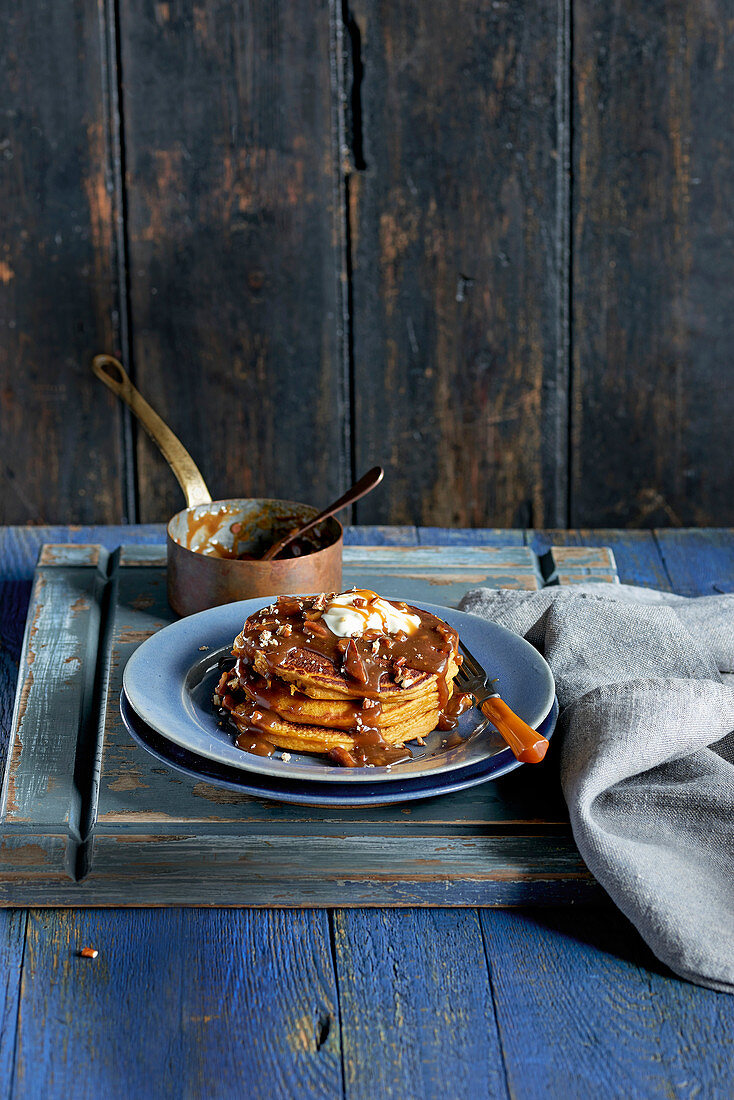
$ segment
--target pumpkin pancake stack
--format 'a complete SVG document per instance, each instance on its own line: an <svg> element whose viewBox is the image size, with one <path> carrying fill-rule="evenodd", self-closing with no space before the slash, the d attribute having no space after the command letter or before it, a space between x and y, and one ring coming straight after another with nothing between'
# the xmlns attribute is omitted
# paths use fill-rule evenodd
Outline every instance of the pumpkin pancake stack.
<svg viewBox="0 0 734 1100"><path fill-rule="evenodd" d="M275 749L328 754L333 762L347 766L392 763L411 756L405 745L436 728L451 729L468 699L453 691L453 680L462 658L458 654L458 635L447 623L426 611L400 603L391 603L368 590L353 590L349 593L313 596L282 596L248 618L233 645L231 667L222 673L214 700L235 733L235 743L244 750L270 756Z"/></svg>

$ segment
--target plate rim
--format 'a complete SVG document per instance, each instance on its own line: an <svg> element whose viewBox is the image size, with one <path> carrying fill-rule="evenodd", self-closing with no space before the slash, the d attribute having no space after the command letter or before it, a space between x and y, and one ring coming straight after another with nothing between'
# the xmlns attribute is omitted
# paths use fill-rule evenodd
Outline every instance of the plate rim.
<svg viewBox="0 0 734 1100"><path fill-rule="evenodd" d="M508 747L493 756L448 773L442 773L442 780L425 790L428 775L406 778L400 786L375 783L375 793L365 793L365 785L357 786L349 783L325 785L313 780L302 780L248 772L232 767L232 771L244 775L242 780L227 780L171 760L153 747L134 729L125 711L125 703L139 723L147 725L132 708L123 691L120 697L120 712L124 727L136 743L156 760L172 770L189 778L251 797L269 800L288 805L335 809L355 809L395 805L405 801L415 801L451 794L501 778L522 766ZM544 735L550 740L555 732L560 708L555 695L551 709L541 723L541 727L549 723ZM156 737L171 745L177 751L197 759L198 754L169 742L165 736L147 726ZM262 790L246 780L248 776L262 781ZM204 763L215 768L231 767L206 759ZM281 790L283 784L295 786L296 790ZM501 756L504 763L490 766L490 761L497 761Z"/></svg>
<svg viewBox="0 0 734 1100"><path fill-rule="evenodd" d="M146 713L129 687L138 663L145 660L146 648L160 644L160 638L168 632L189 632L193 623L208 619L216 620L221 614L235 615L237 609L242 609L236 616L238 621L276 598L264 596L217 606L177 620L157 631L142 643L129 658L123 671L123 690L129 705L139 718L156 733L180 748L226 767L234 767L243 772L302 782L334 783L344 781L344 769L335 765L322 765L323 774L298 777L292 775L278 775L279 758L266 760L243 752L241 760L223 761L215 749L192 748L184 735L179 734L175 726L175 714L173 721L165 723L157 720L156 714ZM537 727L552 710L555 697L555 683L552 671L543 657L527 640L497 623L458 609L422 601L418 605L433 613L454 614L474 620L495 633L507 637L513 645L518 645L549 681L541 714L530 723ZM350 783L391 782L419 778L414 775L406 775L398 769L375 768L357 769L350 779ZM435 776L449 774L469 765L460 761L428 770ZM206 623L197 631L199 640L206 638ZM505 749L501 748L481 759L491 759L503 753ZM176 681L176 691L183 691L183 682Z"/></svg>

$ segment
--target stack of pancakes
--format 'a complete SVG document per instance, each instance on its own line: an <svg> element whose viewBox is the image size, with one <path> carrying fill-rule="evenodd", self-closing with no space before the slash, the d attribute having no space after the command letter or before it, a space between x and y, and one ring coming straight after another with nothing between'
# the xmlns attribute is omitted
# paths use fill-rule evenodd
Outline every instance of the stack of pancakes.
<svg viewBox="0 0 734 1100"><path fill-rule="evenodd" d="M392 636L373 629L356 638L338 638L325 627L321 613L330 597L285 597L249 617L233 646L234 667L223 673L214 698L237 732L236 743L244 749L267 754L268 747L315 753L328 753L341 764L387 763L408 756L385 750L422 737L437 726L453 690L453 679L458 671L458 636L446 623L426 611L399 605L420 618L415 647L403 632Z"/></svg>

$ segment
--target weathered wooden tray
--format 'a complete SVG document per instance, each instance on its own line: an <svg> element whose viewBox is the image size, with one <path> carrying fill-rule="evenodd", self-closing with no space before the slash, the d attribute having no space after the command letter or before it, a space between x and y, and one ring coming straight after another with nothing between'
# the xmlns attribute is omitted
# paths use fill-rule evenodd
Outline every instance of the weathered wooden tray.
<svg viewBox="0 0 734 1100"><path fill-rule="evenodd" d="M174 618L165 599L165 550L157 547L123 546L111 555L100 546L45 545L40 555L29 612L4 784L0 844L0 906L115 906L218 905L283 906L368 905L505 905L598 897L600 892L574 845L559 788L553 746L545 762L467 791L400 806L353 810L311 809L271 803L189 780L161 765L133 741L120 721L119 698L124 664L137 645ZM388 595L454 606L467 589L477 584L534 589L544 584L617 579L613 555L608 549L556 548L539 560L528 547L346 547L344 584L370 587Z"/></svg>

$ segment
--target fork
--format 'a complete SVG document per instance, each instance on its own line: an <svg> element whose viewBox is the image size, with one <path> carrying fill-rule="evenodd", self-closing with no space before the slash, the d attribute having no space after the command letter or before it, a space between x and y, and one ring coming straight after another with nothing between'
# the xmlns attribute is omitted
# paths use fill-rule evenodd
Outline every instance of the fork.
<svg viewBox="0 0 734 1100"><path fill-rule="evenodd" d="M518 760L525 763L536 763L543 760L549 745L548 740L532 728L511 709L494 689L495 681L491 680L481 665L464 644L460 641L460 647L464 658L459 670L456 681L461 690L474 696L476 705L498 730Z"/></svg>

